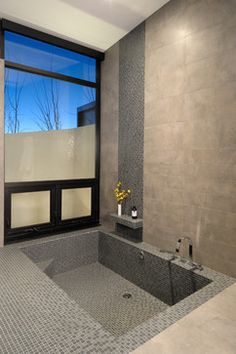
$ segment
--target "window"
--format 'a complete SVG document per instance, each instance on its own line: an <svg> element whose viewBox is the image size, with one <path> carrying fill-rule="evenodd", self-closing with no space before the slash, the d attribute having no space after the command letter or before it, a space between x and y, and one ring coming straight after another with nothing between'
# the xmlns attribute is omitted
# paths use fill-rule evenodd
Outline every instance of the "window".
<svg viewBox="0 0 236 354"><path fill-rule="evenodd" d="M11 32L7 31L5 33L5 60L16 63L64 75L92 82L96 82L96 60L87 56L71 51L37 40Z"/></svg>
<svg viewBox="0 0 236 354"><path fill-rule="evenodd" d="M91 225L98 223L99 217L98 202L99 190L99 90L100 86L99 77L99 60L103 59L102 53L93 51L28 28L3 20L5 72L5 139L6 223L6 239L22 237L26 235L33 236L63 229L68 229ZM22 212L24 208L29 215L23 217Z"/></svg>
<svg viewBox="0 0 236 354"><path fill-rule="evenodd" d="M92 111L96 117L96 89L56 79L6 68L5 73L5 145L6 149L5 168L5 178L6 182L41 181L66 179L95 178L96 150L96 119L91 125L78 128L78 119L77 114L78 110L84 111L87 105L92 104Z"/></svg>
<svg viewBox="0 0 236 354"><path fill-rule="evenodd" d="M96 89L94 88L43 76L38 74L29 73L13 69L5 68L5 133L26 133L38 131L60 130L78 128L77 114L78 110L82 112L86 110L86 106L91 104L95 115L96 95ZM94 119L93 123L96 123Z"/></svg>

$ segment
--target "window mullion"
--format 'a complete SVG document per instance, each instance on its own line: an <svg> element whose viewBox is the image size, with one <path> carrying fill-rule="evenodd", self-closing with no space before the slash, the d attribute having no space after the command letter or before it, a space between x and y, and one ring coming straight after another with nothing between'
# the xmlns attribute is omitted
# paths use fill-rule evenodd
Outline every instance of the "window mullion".
<svg viewBox="0 0 236 354"><path fill-rule="evenodd" d="M61 74L40 69L28 66L22 64L14 63L9 61L5 61L5 67L10 69L17 70L47 77L55 78L56 79L69 82L80 85L95 88L97 88L99 84L88 81Z"/></svg>

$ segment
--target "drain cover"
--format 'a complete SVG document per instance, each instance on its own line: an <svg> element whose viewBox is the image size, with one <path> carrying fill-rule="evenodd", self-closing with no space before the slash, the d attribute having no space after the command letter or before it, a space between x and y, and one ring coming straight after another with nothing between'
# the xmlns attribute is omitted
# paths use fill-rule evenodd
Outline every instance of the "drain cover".
<svg viewBox="0 0 236 354"><path fill-rule="evenodd" d="M121 296L126 299L129 299L133 296L129 293L125 293Z"/></svg>

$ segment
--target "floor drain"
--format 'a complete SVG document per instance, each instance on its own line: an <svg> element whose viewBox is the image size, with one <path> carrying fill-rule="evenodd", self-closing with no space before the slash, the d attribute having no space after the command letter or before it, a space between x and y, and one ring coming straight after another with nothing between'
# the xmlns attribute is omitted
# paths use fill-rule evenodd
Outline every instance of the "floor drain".
<svg viewBox="0 0 236 354"><path fill-rule="evenodd" d="M122 295L124 297L122 298L129 299L133 296L129 293L125 293Z"/></svg>

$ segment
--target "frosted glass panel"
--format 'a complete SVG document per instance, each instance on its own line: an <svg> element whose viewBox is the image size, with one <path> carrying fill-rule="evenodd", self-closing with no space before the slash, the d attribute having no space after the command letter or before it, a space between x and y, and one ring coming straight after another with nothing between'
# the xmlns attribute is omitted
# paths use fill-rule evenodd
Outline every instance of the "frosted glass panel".
<svg viewBox="0 0 236 354"><path fill-rule="evenodd" d="M11 195L11 228L15 228L20 227L45 223L50 222L50 191L41 191L39 192L33 192L15 193Z"/></svg>
<svg viewBox="0 0 236 354"><path fill-rule="evenodd" d="M95 178L96 142L96 89L54 79L10 69L6 69L5 76L5 182L11 182L57 180L91 178Z"/></svg>
<svg viewBox="0 0 236 354"><path fill-rule="evenodd" d="M6 182L35 181L49 180L68 179L91 178L95 177L95 124L74 129L70 129L55 131L27 133L9 134L5 134L5 152L6 156L5 163L5 174Z"/></svg>
<svg viewBox="0 0 236 354"><path fill-rule="evenodd" d="M62 220L70 219L75 218L87 216L91 216L91 188L75 188L73 189L66 189L62 190L62 205L61 216Z"/></svg>

